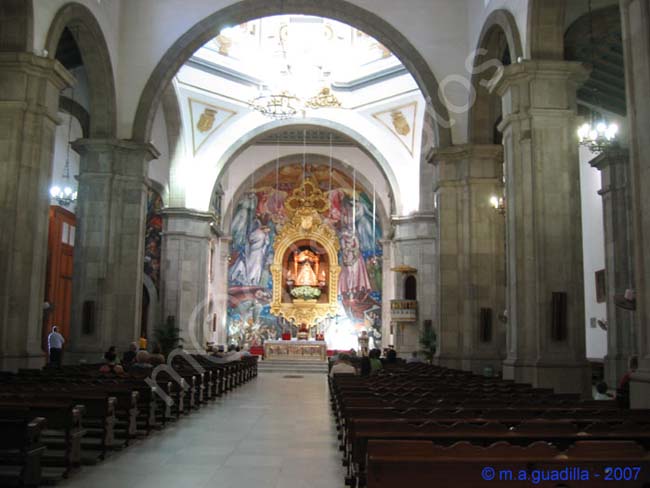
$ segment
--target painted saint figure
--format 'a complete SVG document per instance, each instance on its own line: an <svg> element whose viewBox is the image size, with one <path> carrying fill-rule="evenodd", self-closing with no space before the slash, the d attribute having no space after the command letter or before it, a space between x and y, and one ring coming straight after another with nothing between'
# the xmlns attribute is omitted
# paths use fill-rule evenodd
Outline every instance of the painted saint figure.
<svg viewBox="0 0 650 488"><path fill-rule="evenodd" d="M341 240L342 268L339 281L339 290L340 294L353 294L359 291L372 289L372 287L364 261L362 257L358 238L352 234L351 229L345 229L341 235Z"/></svg>

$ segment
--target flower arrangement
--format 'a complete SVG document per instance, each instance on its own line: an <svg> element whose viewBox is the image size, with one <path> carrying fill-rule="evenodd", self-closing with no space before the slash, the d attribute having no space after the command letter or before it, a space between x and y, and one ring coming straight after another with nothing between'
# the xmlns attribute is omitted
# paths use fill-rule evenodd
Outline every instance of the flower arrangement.
<svg viewBox="0 0 650 488"><path fill-rule="evenodd" d="M291 289L290 293L294 298L307 300L312 299L317 299L321 294L321 290L317 288L309 286L301 286Z"/></svg>

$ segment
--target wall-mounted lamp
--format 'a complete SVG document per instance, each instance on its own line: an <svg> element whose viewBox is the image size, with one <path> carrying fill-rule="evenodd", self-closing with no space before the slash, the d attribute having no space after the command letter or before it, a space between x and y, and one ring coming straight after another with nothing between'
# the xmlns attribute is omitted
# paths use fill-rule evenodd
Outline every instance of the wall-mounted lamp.
<svg viewBox="0 0 650 488"><path fill-rule="evenodd" d="M496 195L492 195L490 199L490 204L494 210L496 210L499 214L504 215L505 213L506 208L505 203L505 199L502 197L497 197Z"/></svg>

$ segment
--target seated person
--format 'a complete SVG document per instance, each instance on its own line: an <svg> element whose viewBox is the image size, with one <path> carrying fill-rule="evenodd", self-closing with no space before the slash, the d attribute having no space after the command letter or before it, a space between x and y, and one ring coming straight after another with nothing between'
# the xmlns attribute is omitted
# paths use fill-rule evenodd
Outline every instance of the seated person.
<svg viewBox="0 0 650 488"><path fill-rule="evenodd" d="M128 369L135 361L136 356L138 349L138 345L134 342L132 342L129 347L129 350L124 353L122 357L122 364L125 369Z"/></svg>
<svg viewBox="0 0 650 488"><path fill-rule="evenodd" d="M111 356L115 356L116 358L116 347L114 346L110 346L107 352L105 352L104 356L104 360L109 360L107 359Z"/></svg>
<svg viewBox="0 0 650 488"><path fill-rule="evenodd" d="M345 354L340 354L338 361L331 367L330 374L331 378L335 374L357 374L356 368L352 365L349 356Z"/></svg>
<svg viewBox="0 0 650 488"><path fill-rule="evenodd" d="M389 364L396 364L397 362L397 352L393 349L389 349L386 354L386 362Z"/></svg>
<svg viewBox="0 0 650 488"><path fill-rule="evenodd" d="M155 342L152 349L152 352L149 357L149 361L152 366L156 366L165 363L165 357L162 353L160 346Z"/></svg>
<svg viewBox="0 0 650 488"><path fill-rule="evenodd" d="M143 372L147 372L153 368L153 367L149 361L149 353L144 350L139 350L136 356L136 361L131 367L129 371L134 373Z"/></svg>
<svg viewBox="0 0 650 488"><path fill-rule="evenodd" d="M620 381L617 389L617 393L616 398L621 408L630 408L630 384L631 376L638 368L638 356L631 356L628 360L628 370L623 376Z"/></svg>
<svg viewBox="0 0 650 488"><path fill-rule="evenodd" d="M124 370L120 364L116 364L117 357L115 353L109 350L105 354L105 364L100 367L99 372L103 374L111 374L122 375L124 374Z"/></svg>
<svg viewBox="0 0 650 488"><path fill-rule="evenodd" d="M594 395L594 400L609 400L613 399L613 395L609 394L608 391L608 386L603 380L596 385L596 392Z"/></svg>
<svg viewBox="0 0 650 488"><path fill-rule="evenodd" d="M380 358L381 353L379 349L374 349L369 352L370 368L370 374L373 375L377 374L381 370L383 369L383 365Z"/></svg>

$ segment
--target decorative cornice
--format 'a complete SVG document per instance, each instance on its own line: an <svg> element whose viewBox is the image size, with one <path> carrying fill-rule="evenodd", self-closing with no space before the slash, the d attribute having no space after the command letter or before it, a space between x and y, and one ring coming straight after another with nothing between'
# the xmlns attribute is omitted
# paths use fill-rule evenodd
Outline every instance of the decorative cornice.
<svg viewBox="0 0 650 488"><path fill-rule="evenodd" d="M135 152L140 151L149 160L159 159L161 153L152 143L141 143L130 140L118 139L84 139L75 140L72 144L73 149L79 153L100 152L104 152L112 150L117 150L127 152Z"/></svg>

